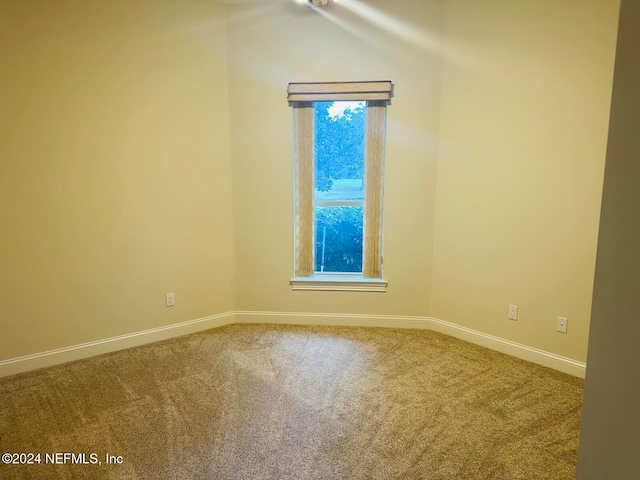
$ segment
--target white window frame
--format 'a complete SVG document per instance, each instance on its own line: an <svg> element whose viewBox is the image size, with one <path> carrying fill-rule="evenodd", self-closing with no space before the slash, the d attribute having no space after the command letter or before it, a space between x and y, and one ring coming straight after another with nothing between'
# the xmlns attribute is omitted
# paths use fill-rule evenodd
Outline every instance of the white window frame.
<svg viewBox="0 0 640 480"><path fill-rule="evenodd" d="M373 81L369 82L346 82L290 83L288 87L288 102L293 107L294 131L294 225L295 229L294 250L294 277L290 282L293 290L353 291L385 292L388 284L383 278L382 239L384 162L384 149L386 137L386 109L393 94L393 84L389 81ZM363 202L316 202L314 198L314 102L326 102L331 101L366 101L365 152L365 197ZM314 206L357 204L363 206L364 217L363 240L363 273L342 273L314 272Z"/></svg>

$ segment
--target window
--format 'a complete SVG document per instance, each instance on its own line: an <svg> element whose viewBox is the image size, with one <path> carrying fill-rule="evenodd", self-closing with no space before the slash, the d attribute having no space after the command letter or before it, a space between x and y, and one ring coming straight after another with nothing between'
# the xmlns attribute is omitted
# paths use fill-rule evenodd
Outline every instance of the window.
<svg viewBox="0 0 640 480"><path fill-rule="evenodd" d="M340 284L352 284L350 290L384 290L386 283L382 282L382 223L384 152L386 121L386 108L392 95L392 82L309 83L289 83L288 95L294 118L295 268L293 286L303 289L343 289Z"/></svg>
<svg viewBox="0 0 640 480"><path fill-rule="evenodd" d="M319 273L362 273L363 238L364 174L365 115L365 102L336 101L338 102L314 102L314 201L314 272Z"/></svg>

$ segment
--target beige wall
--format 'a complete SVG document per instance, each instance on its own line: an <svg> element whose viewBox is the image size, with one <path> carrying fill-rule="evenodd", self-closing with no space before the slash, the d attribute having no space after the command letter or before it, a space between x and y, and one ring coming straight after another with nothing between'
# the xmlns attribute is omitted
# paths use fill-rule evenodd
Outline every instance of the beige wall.
<svg viewBox="0 0 640 480"><path fill-rule="evenodd" d="M532 2L505 0L447 0L445 15L447 54L444 65L438 165L431 316L580 361L585 361L589 325L590 309L617 24L618 0L579 0ZM557 315L569 318L567 335L555 333ZM518 322L507 319L508 304L519 306Z"/></svg>
<svg viewBox="0 0 640 480"><path fill-rule="evenodd" d="M581 361L585 360L619 1L514 2L510 0L367 2L373 8L355 12L363 2L346 2L324 15L292 4L232 7L229 31L232 142L238 310L251 310L426 315ZM292 272L291 113L284 100L287 82L387 78L393 80L397 91L389 112L385 208L385 274L390 286L387 294L291 292L288 282ZM557 315L570 318L566 336L555 331ZM519 320L513 323L506 318L508 304L519 305ZM444 69L441 77L440 44L444 36Z"/></svg>
<svg viewBox="0 0 640 480"><path fill-rule="evenodd" d="M578 360L585 359L612 73L618 0L531 2L504 0L380 0L344 2L318 12L294 3L266 2L223 6L206 0L85 2L77 0L0 2L0 203L5 217L0 242L0 286L2 290L0 360L235 310L350 313L431 316ZM286 86L290 81L390 79L397 91L389 110L385 203L385 277L389 283L388 293L292 292L289 285L293 267L291 111L286 102ZM556 316L569 316L569 334L555 333ZM509 303L521 307L517 323L505 319ZM164 292L176 292L177 307L164 308Z"/></svg>
<svg viewBox="0 0 640 480"><path fill-rule="evenodd" d="M442 21L442 1L371 1L365 10L360 2L343 3L324 10L325 15L294 3L256 6L237 6L230 9L229 38L232 155L238 310L427 315L431 270L435 177L440 100L440 62L439 45ZM289 283L293 270L292 180L292 114L286 100L286 86L293 81L371 80L388 79L395 83L396 94L388 111L384 236L385 277L389 282L388 293L318 292L292 292Z"/></svg>
<svg viewBox="0 0 640 480"><path fill-rule="evenodd" d="M634 0L623 0L621 9L606 166L593 299L592 319L581 430L577 479L582 480L626 480L640 476L640 458L637 453L640 442L640 417L637 412L640 401L640 386L638 382L638 367L640 363L640 351L636 343L640 337L640 187L640 72L637 49L640 44L640 3Z"/></svg>
<svg viewBox="0 0 640 480"><path fill-rule="evenodd" d="M226 40L220 7L200 0L88 2L77 0L0 1L0 208L3 214L0 235L0 360L161 326L233 310L233 254L230 179L230 157L226 63ZM164 307L164 293L176 292L176 307Z"/></svg>

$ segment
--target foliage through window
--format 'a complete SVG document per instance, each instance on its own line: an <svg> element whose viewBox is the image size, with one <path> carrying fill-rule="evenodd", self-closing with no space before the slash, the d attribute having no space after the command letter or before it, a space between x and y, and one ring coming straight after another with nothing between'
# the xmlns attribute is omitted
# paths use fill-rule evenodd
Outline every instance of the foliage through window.
<svg viewBox="0 0 640 480"><path fill-rule="evenodd" d="M386 120L386 108L392 93L391 81L380 82L300 83L288 85L289 103L293 107L294 125L295 256L295 277L310 277L325 274L336 274L358 276L364 278L382 278L382 218L384 151Z"/></svg>
<svg viewBox="0 0 640 480"><path fill-rule="evenodd" d="M364 180L365 106L365 102L315 102L314 107L314 157L315 167L314 171L315 265L315 272L362 272Z"/></svg>

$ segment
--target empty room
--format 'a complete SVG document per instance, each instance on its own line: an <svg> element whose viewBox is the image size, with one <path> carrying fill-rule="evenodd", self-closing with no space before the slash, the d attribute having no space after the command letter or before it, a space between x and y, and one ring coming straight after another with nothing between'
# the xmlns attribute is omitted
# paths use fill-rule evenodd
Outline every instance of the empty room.
<svg viewBox="0 0 640 480"><path fill-rule="evenodd" d="M640 434L637 339L640 334L639 175L640 75L634 46L640 44L640 3L625 0L0 0L0 202L3 218L0 240L0 479L531 479L640 480Z"/></svg>

